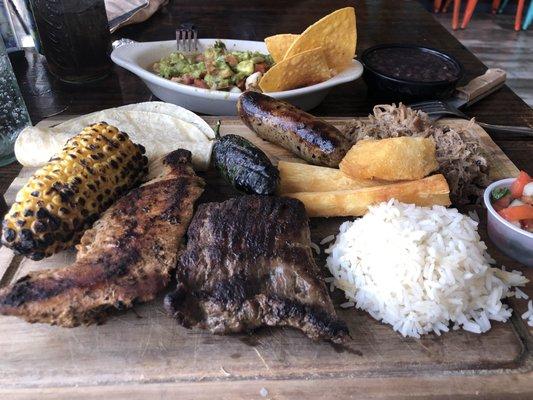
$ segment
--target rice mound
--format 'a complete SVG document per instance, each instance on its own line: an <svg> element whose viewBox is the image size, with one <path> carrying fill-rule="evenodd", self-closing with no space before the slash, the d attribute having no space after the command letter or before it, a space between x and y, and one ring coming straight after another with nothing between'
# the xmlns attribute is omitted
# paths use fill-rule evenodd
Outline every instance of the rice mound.
<svg viewBox="0 0 533 400"><path fill-rule="evenodd" d="M452 321L452 329L462 329L476 333L487 332L491 327L490 320L505 321L511 316L512 310L500 299L514 295L510 287L525 285L528 280L517 271L509 272L489 266L493 261L486 251L486 245L480 239L477 229L477 222L453 209L437 206L431 208L405 204L392 200L369 208L369 212L363 218L343 223L335 240L325 252L329 254L326 264L334 278L328 279L333 285L343 290L348 300L343 306L355 306L366 311L376 319L392 325L393 329L405 336L419 337L423 334L447 332Z"/></svg>

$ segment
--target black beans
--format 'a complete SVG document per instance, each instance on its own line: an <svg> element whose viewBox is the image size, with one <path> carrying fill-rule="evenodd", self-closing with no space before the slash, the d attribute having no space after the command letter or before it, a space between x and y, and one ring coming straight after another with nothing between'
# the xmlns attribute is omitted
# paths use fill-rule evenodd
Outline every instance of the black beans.
<svg viewBox="0 0 533 400"><path fill-rule="evenodd" d="M459 71L454 63L436 54L416 48L393 47L374 50L368 55L367 62L370 68L374 69L379 73L395 78L405 80L421 82L452 81L456 79L459 75Z"/></svg>

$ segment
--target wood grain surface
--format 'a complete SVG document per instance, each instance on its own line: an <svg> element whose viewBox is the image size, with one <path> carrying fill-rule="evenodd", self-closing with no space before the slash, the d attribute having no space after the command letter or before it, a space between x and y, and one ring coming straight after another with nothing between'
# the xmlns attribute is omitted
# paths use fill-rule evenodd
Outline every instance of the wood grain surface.
<svg viewBox="0 0 533 400"><path fill-rule="evenodd" d="M163 314L159 302L155 301L136 310L115 316L105 325L70 330L26 323L14 318L0 318L0 398L31 399L70 399L74 398L107 399L195 398L202 399L323 399L342 398L365 399L472 399L533 399L532 333L516 314L508 324L497 323L487 335L456 332L439 337L429 336L420 340L402 338L364 313L351 310L339 311L348 321L355 339L342 348L309 341L298 332L284 329L264 329L251 336L220 337L184 330ZM174 0L147 21L118 31L113 38L126 37L141 41L168 40L180 22L193 21L199 28L201 37L261 40L272 34L290 32L297 33L332 10L349 5L356 7L358 31L358 54L374 44L395 42L416 43L438 48L455 56L464 66L466 73L462 84L485 71L486 67L415 1L380 0L347 2L343 0L309 0L290 2L279 0L220 0L208 3L195 0ZM76 115L111 107L154 99L142 82L132 74L116 66L105 80L86 86L69 86L56 81L47 73L42 55L27 52L25 61L14 66L34 124L55 114ZM533 112L510 88L505 87L467 110L468 115L486 123L533 126ZM367 116L375 104L392 100L369 93L363 81L359 80L334 89L312 113L322 116ZM514 135L490 135L496 143L518 168L533 171L533 139ZM37 266L23 261L23 269L18 270L21 258L1 263L2 286L28 270ZM313 241L335 232L341 219L311 220ZM217 185L206 191L203 200L221 200L234 194L227 186L220 186L215 175L208 172L207 179ZM22 167L17 162L0 169L0 194L5 192ZM490 253L501 264L522 270L532 280L533 274L490 246ZM487 241L483 209L472 206L461 211L476 210L481 216L480 235ZM509 301L518 316L526 310L526 301ZM65 252L50 261L58 267L69 262ZM0 247L0 258L11 257L9 250ZM343 299L336 291L333 299L337 306ZM525 291L533 297L530 284Z"/></svg>
<svg viewBox="0 0 533 400"><path fill-rule="evenodd" d="M485 72L486 66L439 24L416 0L376 0L360 1L330 0L326 2L319 0L309 0L289 2L281 0L218 0L209 4L195 0L174 0L145 22L120 29L113 36L113 40L124 37L140 41L166 40L175 37L175 29L181 22L192 21L199 27L200 37L228 38L252 40L262 40L267 36L279 33L297 33L331 11L351 4L356 8L358 33L357 54L376 44L397 42L416 43L438 48L456 57L465 68L465 77L460 84L464 84L473 78ZM154 99L149 90L135 75L117 66L113 67L111 74L103 80L84 86L72 86L57 81L46 70L44 57L32 52L26 52L26 59L13 65L33 122L61 113L68 115L84 114L102 109ZM508 88L504 88L475 104L466 111L469 116L486 123L533 126L533 110ZM331 91L322 104L311 112L317 116L367 116L375 104L392 101L368 92L363 79L336 87ZM496 142L520 169L533 169L533 138L507 134L491 135ZM0 169L0 193L4 192L20 170L20 164L14 163Z"/></svg>
<svg viewBox="0 0 533 400"><path fill-rule="evenodd" d="M113 314L105 324L68 329L39 324L32 325L13 317L0 317L0 348L4 349L0 363L0 392L15 397L39 393L46 398L68 398L75 393L96 397L101 393L110 398L121 398L125 392L124 386L139 388L138 397L151 396L163 387L170 393L191 393L195 390L201 390L202 399L224 390L223 399L260 398L264 388L271 398L288 398L301 391L311 391L314 398L325 398L330 391L325 389L324 384L336 385L332 392L363 399L371 392L378 398L407 398L414 389L427 396L453 393L459 397L498 388L488 377L501 376L501 382L514 381L516 398L530 393L532 389L525 377L531 374L531 331L516 314L509 323L495 323L488 333L481 335L458 331L439 336L428 335L420 339L405 338L361 311L339 308L344 298L338 290L332 294L339 316L348 323L352 340L341 346L323 342L312 342L295 329L265 328L248 335L215 336L203 331L182 328L164 312L161 298L126 312ZM7 248L0 248L0 281L3 286L22 277L30 271L45 268L59 268L73 262L75 255L74 251L63 252L38 262L16 257ZM221 134L235 133L246 137L262 148L275 163L279 159L301 161L285 150L259 138L236 118L222 118ZM476 129L492 167L492 180L514 175L519 171L483 130L477 125ZM219 201L235 195L232 189L218 178L213 170L203 174L208 183L206 192L199 201ZM311 219L312 240L317 244L324 237L337 232L343 218ZM17 191L33 172L25 168L6 193L8 203L12 202ZM440 123L457 127L468 122L461 120L445 120ZM485 385L471 384L472 375L488 381ZM415 389L403 385L416 377L416 385L428 384ZM327 119L340 128L346 119ZM448 385L455 385L446 389L437 383L445 378ZM318 265L324 265L324 253L317 256ZM42 123L55 124L64 118L59 117ZM523 301L512 305L517 309L524 308ZM500 254L490 245L491 253L498 258ZM359 384L366 388L367 392L359 392ZM213 125L217 118L205 118Z"/></svg>

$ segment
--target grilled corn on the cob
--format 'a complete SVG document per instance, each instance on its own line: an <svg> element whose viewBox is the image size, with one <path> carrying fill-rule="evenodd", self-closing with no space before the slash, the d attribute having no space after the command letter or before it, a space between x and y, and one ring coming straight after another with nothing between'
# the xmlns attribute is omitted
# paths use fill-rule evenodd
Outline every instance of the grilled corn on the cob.
<svg viewBox="0 0 533 400"><path fill-rule="evenodd" d="M34 260L38 260L70 247L78 242L85 229L89 228L102 212L107 208L122 194L140 182L147 169L147 160L142 146L133 143L125 133L120 132L117 128L102 122L88 127L68 141L61 152L36 172L18 193L15 201L2 223L2 243L16 252Z"/></svg>

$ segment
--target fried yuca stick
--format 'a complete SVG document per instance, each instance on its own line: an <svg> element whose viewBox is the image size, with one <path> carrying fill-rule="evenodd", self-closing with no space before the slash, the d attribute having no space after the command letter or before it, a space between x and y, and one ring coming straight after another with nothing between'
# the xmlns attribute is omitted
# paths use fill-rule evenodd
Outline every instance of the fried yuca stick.
<svg viewBox="0 0 533 400"><path fill-rule="evenodd" d="M350 178L338 169L285 161L279 161L278 168L280 175L280 183L278 189L279 194L302 192L325 192L352 189L360 189L360 188L390 184L390 182L385 182L378 180L367 180Z"/></svg>
<svg viewBox="0 0 533 400"><path fill-rule="evenodd" d="M422 206L442 205L447 206L451 204L449 196L449 187L443 175L439 174L418 180L357 189L322 192L312 192L284 193L284 196L295 198L303 202L310 217L357 216L361 216L365 214L369 205L387 201L394 198L402 202Z"/></svg>

